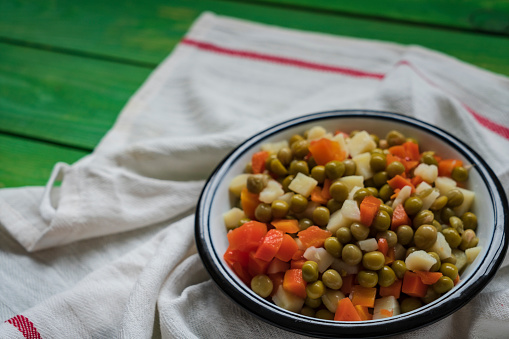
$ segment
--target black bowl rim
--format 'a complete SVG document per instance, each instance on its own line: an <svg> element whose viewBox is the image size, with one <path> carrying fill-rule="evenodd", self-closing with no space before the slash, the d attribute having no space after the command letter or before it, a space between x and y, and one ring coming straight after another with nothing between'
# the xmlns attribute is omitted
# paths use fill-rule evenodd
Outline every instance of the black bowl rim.
<svg viewBox="0 0 509 339"><path fill-rule="evenodd" d="M305 335L328 338L335 337L347 337L351 338L387 336L411 331L431 324L451 314L461 308L486 286L493 277L504 258L508 247L509 215L507 198L503 188L495 174L482 158L472 148L442 129L418 119L391 112L372 110L333 110L305 115L281 122L254 135L235 148L219 164L208 179L201 193L196 211L195 222L195 238L198 252L205 267L211 277L225 294L255 316L282 329ZM479 265L479 269L471 274L463 284L450 293L416 311L385 319L359 322L340 322L310 318L279 308L272 303L257 296L244 284L240 283L225 266L222 262L222 255L208 250L212 245L211 235L209 231L210 202L224 173L235 160L257 143L267 137L286 129L307 123L319 121L332 118L340 118L379 119L388 120L426 131L450 145L463 155L473 166L485 183L494 207L494 230L487 253ZM414 318L414 313L419 316Z"/></svg>

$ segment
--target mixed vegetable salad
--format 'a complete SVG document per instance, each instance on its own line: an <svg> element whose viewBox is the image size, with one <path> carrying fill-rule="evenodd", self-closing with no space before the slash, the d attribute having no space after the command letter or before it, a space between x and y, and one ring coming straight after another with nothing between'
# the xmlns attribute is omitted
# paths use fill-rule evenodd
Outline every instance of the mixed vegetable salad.
<svg viewBox="0 0 509 339"><path fill-rule="evenodd" d="M260 296L285 309L312 317L341 321L357 321L386 318L414 310L435 300L452 289L459 282L461 273L480 251L476 234L477 218L470 210L475 196L474 192L466 188L470 168L458 159L444 159L432 150L422 152L418 141L393 130L381 137L361 131L331 133L322 127L316 126L299 135L294 135L288 140L265 144L253 156L245 171L232 180L228 189L236 203L224 216L229 246L224 255L224 259L241 280Z"/></svg>

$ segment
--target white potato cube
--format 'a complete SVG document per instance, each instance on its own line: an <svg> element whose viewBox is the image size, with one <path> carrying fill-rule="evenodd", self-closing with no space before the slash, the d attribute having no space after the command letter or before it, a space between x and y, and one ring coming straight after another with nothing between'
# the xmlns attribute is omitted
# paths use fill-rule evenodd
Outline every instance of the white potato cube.
<svg viewBox="0 0 509 339"><path fill-rule="evenodd" d="M349 219L344 216L341 212L341 210L338 210L331 214L329 221L326 227L326 229L334 234L335 234L337 230L341 227L349 227L352 222L353 221Z"/></svg>
<svg viewBox="0 0 509 339"><path fill-rule="evenodd" d="M299 312L304 304L304 299L297 296L285 290L282 285L281 285L273 296L272 299L275 304L280 307L289 311L294 312Z"/></svg>
<svg viewBox="0 0 509 339"><path fill-rule="evenodd" d="M311 193L313 189L317 186L318 182L314 179L300 172L299 172L291 182L288 187L291 190L296 193L303 195L304 197L308 197Z"/></svg>
<svg viewBox="0 0 509 339"><path fill-rule="evenodd" d="M423 205L421 209L422 210L426 210L430 208L431 206L440 195L440 192L437 190L439 189L434 188L426 197L422 198Z"/></svg>
<svg viewBox="0 0 509 339"><path fill-rule="evenodd" d="M362 153L355 156L351 159L356 163L356 175L363 176L364 180L372 178L374 174L371 168L370 162L371 158L371 154L367 152L366 153Z"/></svg>
<svg viewBox="0 0 509 339"><path fill-rule="evenodd" d="M457 189L463 194L464 199L462 204L461 205L454 208L453 209L457 216L461 217L465 212L469 211L473 202L475 197L475 193L473 191L458 187Z"/></svg>
<svg viewBox="0 0 509 339"><path fill-rule="evenodd" d="M348 176L342 177L336 180L347 186L349 192L355 187L365 188L364 187L364 178L361 176L355 175L351 175L353 176Z"/></svg>
<svg viewBox="0 0 509 339"><path fill-rule="evenodd" d="M343 215L347 218L353 221L360 221L360 210L358 205L356 201L354 200L345 200L341 209L340 210Z"/></svg>
<svg viewBox="0 0 509 339"><path fill-rule="evenodd" d="M241 174L239 175L238 175L232 179L229 185L229 191L235 196L240 198L241 192L247 185L247 180L249 176L249 174Z"/></svg>
<svg viewBox="0 0 509 339"><path fill-rule="evenodd" d="M317 263L319 272L323 273L333 263L334 257L326 251L324 247L316 248L313 245L305 250L303 256L308 260L313 261Z"/></svg>
<svg viewBox="0 0 509 339"><path fill-rule="evenodd" d="M341 259L335 258L330 267L337 271L341 274L357 274L360 270L360 266L359 264L355 265L350 265L346 263Z"/></svg>
<svg viewBox="0 0 509 339"><path fill-rule="evenodd" d="M284 194L284 191L281 184L280 183L276 181L271 179L272 180L269 180L265 188L260 192L259 196L259 200L265 203L269 204Z"/></svg>
<svg viewBox="0 0 509 339"><path fill-rule="evenodd" d="M426 251L420 250L411 253L405 260L406 268L413 271L428 271L437 261L433 256L429 255Z"/></svg>
<svg viewBox="0 0 509 339"><path fill-rule="evenodd" d="M456 261L455 265L457 268L459 273L467 264L467 258L466 253L458 249L452 249L452 254L456 257Z"/></svg>
<svg viewBox="0 0 509 339"><path fill-rule="evenodd" d="M410 197L412 193L412 187L407 185L402 188L396 197L392 205L393 210L394 209L399 205L403 204L404 203L406 199Z"/></svg>
<svg viewBox="0 0 509 339"><path fill-rule="evenodd" d="M388 297L383 297L375 300L374 308L373 313L373 320L377 319L381 319L393 316L400 315L400 306L398 302L394 296L386 296Z"/></svg>
<svg viewBox="0 0 509 339"><path fill-rule="evenodd" d="M446 193L453 189L454 189L458 186L457 185L456 181L448 177L437 177L435 181L435 187L439 190L441 195L446 195Z"/></svg>
<svg viewBox="0 0 509 339"><path fill-rule="evenodd" d="M362 240L358 242L358 245L361 250L367 252L376 251L378 248L377 240L374 238L367 238L369 239Z"/></svg>
<svg viewBox="0 0 509 339"><path fill-rule="evenodd" d="M437 179L438 175L438 167L435 165L430 165L422 163L416 167L414 171L414 175L419 176L426 182L428 183L432 183Z"/></svg>
<svg viewBox="0 0 509 339"><path fill-rule="evenodd" d="M280 151L279 150L285 147L289 147L289 144L287 140L282 140L282 141L271 143L266 143L262 145L261 146L261 150L264 151L268 151L269 153L276 154Z"/></svg>
<svg viewBox="0 0 509 339"><path fill-rule="evenodd" d="M242 209L235 207L233 207L233 208L223 214L223 217L225 225L227 229L233 229L238 227L239 225L240 220L247 217Z"/></svg>
<svg viewBox="0 0 509 339"><path fill-rule="evenodd" d="M307 136L307 140L309 141L319 139L325 136L327 133L326 129L321 126L315 126L308 130Z"/></svg>
<svg viewBox="0 0 509 339"><path fill-rule="evenodd" d="M431 247L426 250L429 252L436 252L441 260L451 257L452 252L450 246L441 232L437 232L437 238L435 242Z"/></svg>
<svg viewBox="0 0 509 339"><path fill-rule="evenodd" d="M351 138L347 142L347 147L352 157L354 157L362 153L369 152L376 148L376 144L367 131L362 131L357 133Z"/></svg>
<svg viewBox="0 0 509 339"><path fill-rule="evenodd" d="M467 259L467 263L470 264L474 261L481 251L482 249L482 247L478 246L476 247L470 248L465 250L465 254Z"/></svg>
<svg viewBox="0 0 509 339"><path fill-rule="evenodd" d="M341 133L339 133L331 138L331 140L338 142L339 145L341 150L343 150L345 153L345 158L348 158L350 154L347 147L345 138L343 134Z"/></svg>

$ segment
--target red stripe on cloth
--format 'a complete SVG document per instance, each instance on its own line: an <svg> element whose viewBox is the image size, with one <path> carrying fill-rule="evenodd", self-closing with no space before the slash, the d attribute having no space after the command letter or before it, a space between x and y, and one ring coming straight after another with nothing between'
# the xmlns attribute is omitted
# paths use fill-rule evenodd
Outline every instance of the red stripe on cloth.
<svg viewBox="0 0 509 339"><path fill-rule="evenodd" d="M317 63L305 61L293 58L282 57L273 55L243 50L222 47L220 46L187 38L184 38L181 43L204 50L221 54L269 62L282 64L302 68L335 73L356 77L364 77L378 79L384 79L384 74L380 73L364 71L345 67L341 67Z"/></svg>
<svg viewBox="0 0 509 339"><path fill-rule="evenodd" d="M486 128L492 131L509 140L509 128L499 124L483 116L470 107L464 103L460 102L463 107L471 114L476 121ZM425 76L422 72L409 62L405 60L401 60L397 65L404 65L409 67L418 75L429 84L444 91L449 94L451 94L447 90L438 85Z"/></svg>
<svg viewBox="0 0 509 339"><path fill-rule="evenodd" d="M42 339L40 334L34 326L34 325L29 319L22 315L16 315L16 316L6 321L7 322L16 327L23 335L26 339Z"/></svg>

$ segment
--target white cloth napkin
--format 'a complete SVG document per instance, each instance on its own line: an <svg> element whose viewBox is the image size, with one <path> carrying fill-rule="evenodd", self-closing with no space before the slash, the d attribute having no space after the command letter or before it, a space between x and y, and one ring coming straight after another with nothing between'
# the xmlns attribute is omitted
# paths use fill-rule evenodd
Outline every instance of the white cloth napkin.
<svg viewBox="0 0 509 339"><path fill-rule="evenodd" d="M168 58L162 62L122 111L117 121L92 154L71 165L57 164L46 187L28 187L0 190L0 269L2 280L0 291L0 338L235 338L264 337L291 338L295 335L258 320L230 301L209 278L196 252L193 235L195 205L206 178L226 153L247 137L276 122L303 114L334 109L371 109L392 111L419 118L450 131L482 154L503 182L507 193L509 188L509 113L509 79L420 47L307 33L252 23L204 13ZM430 336L438 338L493 338L506 336L509 331L509 270L506 261L494 279L476 298L458 312L435 324L401 336L407 338ZM53 184L62 179L60 188Z"/></svg>

